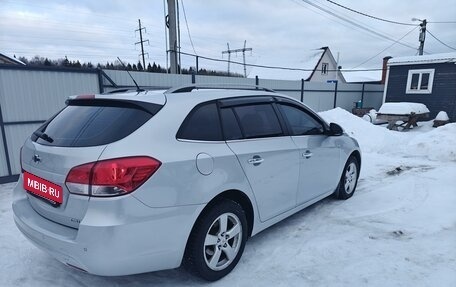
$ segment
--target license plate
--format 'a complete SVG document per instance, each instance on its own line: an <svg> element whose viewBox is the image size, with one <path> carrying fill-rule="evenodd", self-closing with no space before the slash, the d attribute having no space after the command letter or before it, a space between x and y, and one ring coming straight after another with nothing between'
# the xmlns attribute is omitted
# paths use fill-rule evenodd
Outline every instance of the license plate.
<svg viewBox="0 0 456 287"><path fill-rule="evenodd" d="M41 197L49 200L56 203L61 204L63 201L63 194L62 187L58 185L27 172L24 172L23 177L24 175L24 183L23 185L24 189L32 193Z"/></svg>

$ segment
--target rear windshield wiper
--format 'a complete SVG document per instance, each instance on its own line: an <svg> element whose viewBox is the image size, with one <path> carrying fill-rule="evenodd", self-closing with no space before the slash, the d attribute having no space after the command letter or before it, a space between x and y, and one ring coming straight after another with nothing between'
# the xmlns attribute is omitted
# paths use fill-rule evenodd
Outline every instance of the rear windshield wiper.
<svg viewBox="0 0 456 287"><path fill-rule="evenodd" d="M54 140L49 136L47 134L40 131L35 131L33 134L38 137L50 143L52 143Z"/></svg>

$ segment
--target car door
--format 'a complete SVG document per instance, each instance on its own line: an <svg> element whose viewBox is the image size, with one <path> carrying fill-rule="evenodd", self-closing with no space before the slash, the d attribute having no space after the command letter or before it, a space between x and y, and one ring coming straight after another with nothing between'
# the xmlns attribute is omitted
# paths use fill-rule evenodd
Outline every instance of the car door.
<svg viewBox="0 0 456 287"><path fill-rule="evenodd" d="M296 104L283 102L277 104L280 110L289 127L289 131L295 144L299 147L300 159L299 186L297 194L297 204L299 205L309 201L335 189L340 178L339 169L340 153L340 149L337 145L337 141L336 137L332 137L325 134L324 124L315 114Z"/></svg>
<svg viewBox="0 0 456 287"><path fill-rule="evenodd" d="M285 135L275 107L269 102L245 104L245 99L242 105L221 105L221 111L222 125L227 144L236 155L254 193L261 221L265 221L295 207L299 172L299 152L291 137Z"/></svg>

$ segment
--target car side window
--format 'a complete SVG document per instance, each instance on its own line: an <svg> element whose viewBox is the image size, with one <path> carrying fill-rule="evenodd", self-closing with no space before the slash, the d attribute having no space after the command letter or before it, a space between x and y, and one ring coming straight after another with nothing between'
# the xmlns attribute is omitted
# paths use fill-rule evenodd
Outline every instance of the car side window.
<svg viewBox="0 0 456 287"><path fill-rule="evenodd" d="M182 139L194 140L211 141L223 141L222 134L220 125L220 121L218 113L217 106L215 103L208 103L196 107L191 111L182 124L177 134L177 138Z"/></svg>
<svg viewBox="0 0 456 287"><path fill-rule="evenodd" d="M284 135L278 118L271 104L256 104L254 105L249 105L237 106L233 108L240 125L244 138L270 137Z"/></svg>
<svg viewBox="0 0 456 287"><path fill-rule="evenodd" d="M323 125L308 113L303 110L293 106L283 104L279 104L280 109L282 113L287 121L290 127L291 131L290 131L293 136L306 135L313 135L320 134L324 133Z"/></svg>
<svg viewBox="0 0 456 287"><path fill-rule="evenodd" d="M225 138L225 140L231 140L242 139L243 136L235 115L232 108L222 108L220 111L221 115L222 125Z"/></svg>

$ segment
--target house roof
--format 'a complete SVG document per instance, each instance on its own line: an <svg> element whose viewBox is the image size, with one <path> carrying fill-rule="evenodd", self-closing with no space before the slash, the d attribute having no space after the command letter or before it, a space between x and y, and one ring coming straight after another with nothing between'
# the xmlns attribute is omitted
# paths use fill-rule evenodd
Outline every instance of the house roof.
<svg viewBox="0 0 456 287"><path fill-rule="evenodd" d="M347 83L361 83L366 82L364 83L373 82L380 82L382 77L382 71L380 70L374 70L372 71L344 71L343 74L345 79Z"/></svg>
<svg viewBox="0 0 456 287"><path fill-rule="evenodd" d="M264 68L256 67L252 67L248 73L251 77L257 76L262 79L289 80L293 80L302 79L306 80L310 78L324 54L327 47L325 47L320 49L312 50L305 52L299 57L302 59L293 63L282 63L278 64L266 63L261 63L257 62L258 65L275 66L289 67L301 69L308 69L308 71L294 70L281 70Z"/></svg>
<svg viewBox="0 0 456 287"><path fill-rule="evenodd" d="M0 54L0 59L1 59L9 64L15 64L22 65L26 65L25 63L19 60L14 57L10 57L5 55L1 53Z"/></svg>
<svg viewBox="0 0 456 287"><path fill-rule="evenodd" d="M399 57L391 58L388 62L388 66L401 65L426 64L431 63L437 63L456 62L456 52L452 52L450 53L444 53L427 55L413 56L403 57Z"/></svg>

